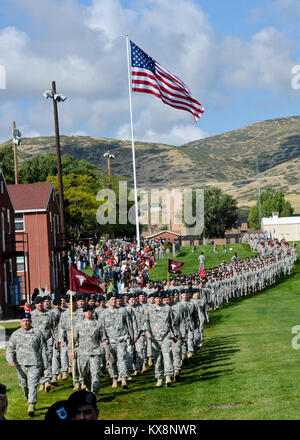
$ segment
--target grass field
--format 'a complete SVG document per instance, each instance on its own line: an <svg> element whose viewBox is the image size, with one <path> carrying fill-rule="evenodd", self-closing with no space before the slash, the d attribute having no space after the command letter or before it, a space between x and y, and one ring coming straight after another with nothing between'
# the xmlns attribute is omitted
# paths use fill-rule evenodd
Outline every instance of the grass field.
<svg viewBox="0 0 300 440"><path fill-rule="evenodd" d="M300 265L296 264L294 276L260 293L236 301L219 310L212 312L210 323L205 328L205 343L198 355L182 370L182 381L169 388L156 389L153 369L148 370L142 377L135 378L127 390L111 389L111 381L107 374L103 380L99 397L100 419L105 420L268 420L299 419L298 401L300 403L299 357L300 352L292 347L292 340L297 335L292 333L292 328L300 324ZM18 385L15 368L9 368L5 359L5 351L0 349L0 381L8 386L9 409L7 415L8 419L27 419L27 404ZM70 378L66 383L62 382L48 394L39 392L35 420L43 419L48 407L56 401L66 398L73 392ZM7 326L10 333L17 325L9 323ZM197 249L196 257L200 254Z"/></svg>
<svg viewBox="0 0 300 440"><path fill-rule="evenodd" d="M207 269L218 266L224 261L229 262L234 253L237 252L240 258L244 258L258 254L251 252L249 245L245 244L234 244L232 245L226 245L227 252L223 254L221 245L217 246L218 254L213 253L213 246L210 245L196 246L196 252L192 253L192 246L182 246L180 249L180 255L176 258L174 258L172 253L164 254L164 259L160 260L155 268L151 270L150 279L155 280L162 280L167 278L167 273L168 259L184 262L186 264L181 268L181 272L186 275L192 273L197 272L199 268L199 264L198 257L203 250L205 257L205 268Z"/></svg>

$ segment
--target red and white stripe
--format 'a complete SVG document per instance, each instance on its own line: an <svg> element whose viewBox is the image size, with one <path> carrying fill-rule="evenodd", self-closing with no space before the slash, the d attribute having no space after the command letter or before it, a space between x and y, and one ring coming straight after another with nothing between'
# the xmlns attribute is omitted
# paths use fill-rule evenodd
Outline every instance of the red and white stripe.
<svg viewBox="0 0 300 440"><path fill-rule="evenodd" d="M186 85L177 77L161 66L155 60L156 74L155 76L150 70L137 67L132 67L132 91L137 92L153 94L162 100L164 103L176 108L188 111L193 115L196 121L199 120L204 111L203 106L192 96L190 91Z"/></svg>

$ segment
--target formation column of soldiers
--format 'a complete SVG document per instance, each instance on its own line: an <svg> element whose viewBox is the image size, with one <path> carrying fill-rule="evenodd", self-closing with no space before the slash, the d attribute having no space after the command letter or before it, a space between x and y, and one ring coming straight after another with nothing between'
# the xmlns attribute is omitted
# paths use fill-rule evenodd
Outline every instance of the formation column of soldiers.
<svg viewBox="0 0 300 440"><path fill-rule="evenodd" d="M218 267L206 272L206 278L201 278L198 272L190 275L170 278L170 284L165 280L158 282L149 281L143 288L134 280L129 280L119 293L112 291L101 294L77 294L70 292L58 300L53 300L53 308L49 296L37 296L34 301L35 309L31 314L25 313L21 320L21 328L13 333L7 347L6 357L10 366L16 365L20 385L28 402L28 414L33 415L37 397L36 387L40 384L39 390L47 392L60 380L66 380L72 372L74 389L86 389L97 394L100 389L100 381L107 371L112 381L112 387L117 388L120 381L122 389L127 389L129 382L153 366L157 387L161 387L164 380L166 387L180 380L181 370L190 359L196 356L204 341L204 325L209 322L209 312L220 308L239 297L259 292L281 278L292 274L294 265L298 257L296 246L290 247L288 243L256 240L246 238L253 249L259 252L258 256L240 260L235 253L229 263L223 263Z"/></svg>

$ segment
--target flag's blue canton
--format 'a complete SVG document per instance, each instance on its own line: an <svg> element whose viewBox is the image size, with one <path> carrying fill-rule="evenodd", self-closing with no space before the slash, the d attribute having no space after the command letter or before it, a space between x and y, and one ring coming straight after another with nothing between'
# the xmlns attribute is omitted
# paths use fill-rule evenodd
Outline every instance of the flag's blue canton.
<svg viewBox="0 0 300 440"><path fill-rule="evenodd" d="M155 73L155 60L153 59L144 52L137 46L132 42L130 42L131 44L131 53L132 67L135 67L142 68L150 70L154 75Z"/></svg>

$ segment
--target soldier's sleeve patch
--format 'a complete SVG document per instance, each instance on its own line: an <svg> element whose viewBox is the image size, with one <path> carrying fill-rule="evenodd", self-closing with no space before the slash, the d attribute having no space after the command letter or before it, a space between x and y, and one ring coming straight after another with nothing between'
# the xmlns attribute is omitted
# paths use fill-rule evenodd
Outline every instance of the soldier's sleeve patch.
<svg viewBox="0 0 300 440"><path fill-rule="evenodd" d="M59 408L57 411L56 409L57 416L58 414L59 419L63 420L67 418L67 413L64 407Z"/></svg>

